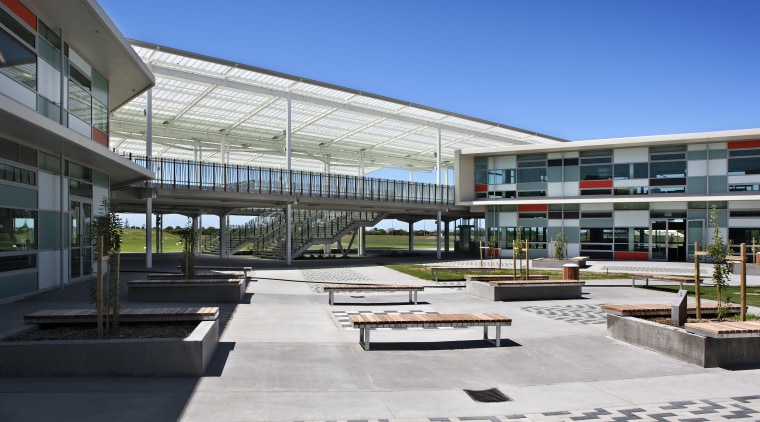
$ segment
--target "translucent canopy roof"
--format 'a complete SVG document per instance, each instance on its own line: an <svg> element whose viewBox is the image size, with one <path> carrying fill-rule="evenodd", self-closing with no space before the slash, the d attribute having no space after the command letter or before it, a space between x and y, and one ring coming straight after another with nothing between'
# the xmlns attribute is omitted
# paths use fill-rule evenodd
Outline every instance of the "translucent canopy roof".
<svg viewBox="0 0 760 422"><path fill-rule="evenodd" d="M436 167L440 136L441 168L453 168L454 150L487 147L556 143L564 140L483 120L285 74L136 41L131 41L134 49L155 75L156 83L152 91L152 154L156 157L198 160L267 167L286 168L286 132L289 101L290 107L292 144L291 167L297 170L362 175L383 167L428 172ZM120 152L145 155L147 95L141 95L112 114L110 132L111 146Z"/></svg>

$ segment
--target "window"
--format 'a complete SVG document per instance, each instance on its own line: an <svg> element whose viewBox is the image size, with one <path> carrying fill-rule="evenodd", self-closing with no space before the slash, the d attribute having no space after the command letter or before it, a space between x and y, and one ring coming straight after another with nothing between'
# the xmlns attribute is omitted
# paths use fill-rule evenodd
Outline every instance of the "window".
<svg viewBox="0 0 760 422"><path fill-rule="evenodd" d="M36 249L37 239L36 227L37 225L37 211L22 210L7 208L0 208L0 253L12 251L26 251Z"/></svg>
<svg viewBox="0 0 760 422"><path fill-rule="evenodd" d="M644 179L648 178L648 163L627 163L623 164L614 164L614 180L640 179Z"/></svg>
<svg viewBox="0 0 760 422"><path fill-rule="evenodd" d="M728 175L745 175L760 174L760 149L754 148L748 149L734 149L729 151L728 168Z"/></svg>
<svg viewBox="0 0 760 422"><path fill-rule="evenodd" d="M0 73L33 90L36 90L37 60L36 54L5 31L0 29L0 50L4 59L0 61Z"/></svg>
<svg viewBox="0 0 760 422"><path fill-rule="evenodd" d="M0 164L0 180L2 180L29 185L36 186L36 171L25 169L1 163Z"/></svg>

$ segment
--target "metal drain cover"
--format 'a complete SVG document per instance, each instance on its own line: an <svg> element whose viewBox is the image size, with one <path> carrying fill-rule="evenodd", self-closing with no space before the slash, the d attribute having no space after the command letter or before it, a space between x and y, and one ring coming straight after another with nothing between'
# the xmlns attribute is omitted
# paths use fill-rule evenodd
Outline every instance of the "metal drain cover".
<svg viewBox="0 0 760 422"><path fill-rule="evenodd" d="M491 403L496 402L503 402L512 401L512 399L500 391L496 388L493 388L485 390L471 390L463 389L474 401L481 402Z"/></svg>

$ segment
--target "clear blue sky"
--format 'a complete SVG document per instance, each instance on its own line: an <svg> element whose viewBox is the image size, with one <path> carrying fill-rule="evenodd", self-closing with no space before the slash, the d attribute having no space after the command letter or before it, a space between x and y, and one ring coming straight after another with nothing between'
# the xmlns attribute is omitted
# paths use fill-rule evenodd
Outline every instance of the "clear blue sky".
<svg viewBox="0 0 760 422"><path fill-rule="evenodd" d="M577 140L753 128L760 126L760 0L470 0L342 0L300 1L98 0L126 37L256 66L497 122L570 140Z"/></svg>

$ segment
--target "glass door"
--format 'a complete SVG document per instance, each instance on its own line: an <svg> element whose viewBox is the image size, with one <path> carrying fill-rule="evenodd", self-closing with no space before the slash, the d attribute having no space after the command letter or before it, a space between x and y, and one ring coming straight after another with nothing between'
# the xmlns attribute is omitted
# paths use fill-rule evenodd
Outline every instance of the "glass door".
<svg viewBox="0 0 760 422"><path fill-rule="evenodd" d="M683 219L671 219L669 220L654 220L651 222L650 235L650 256L652 260L661 261L687 261L686 229L687 225Z"/></svg>
<svg viewBox="0 0 760 422"><path fill-rule="evenodd" d="M79 200L72 200L70 208L70 279L74 280L82 278L91 274L92 270L93 254L93 249L91 233L92 205L90 202Z"/></svg>
<svg viewBox="0 0 760 422"><path fill-rule="evenodd" d="M651 221L650 237L649 235L650 245L650 256L652 260L661 261L667 260L667 220Z"/></svg>

